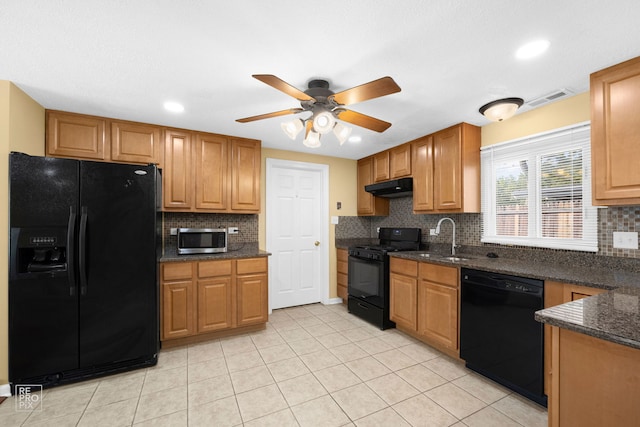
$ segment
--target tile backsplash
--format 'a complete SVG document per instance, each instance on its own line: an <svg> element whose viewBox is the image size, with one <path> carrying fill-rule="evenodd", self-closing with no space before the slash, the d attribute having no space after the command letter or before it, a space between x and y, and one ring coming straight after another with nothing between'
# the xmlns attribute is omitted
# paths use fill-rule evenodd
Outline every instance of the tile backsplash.
<svg viewBox="0 0 640 427"><path fill-rule="evenodd" d="M172 212L163 212L163 235L166 246L177 246L177 237L170 235L170 228L219 228L238 227L240 233L232 235L228 235L228 245L232 246L237 243L243 243L258 242L258 215L242 214L185 213Z"/></svg>
<svg viewBox="0 0 640 427"><path fill-rule="evenodd" d="M335 229L336 239L359 238L377 238L377 227L414 227L422 229L422 240L431 244L445 244L451 242L451 225L448 221L442 224L440 236L429 236L429 228L435 228L439 218L450 217L456 222L456 243L464 246L507 247L502 245L484 244L480 242L482 230L482 214L413 214L412 197L390 199L390 206L389 215L385 217L340 217ZM613 231L640 231L640 206L598 208L598 231L599 251L596 255L626 258L640 258L640 250L613 248ZM560 252L570 253L574 251L561 251L550 249L535 249L527 247L518 247L524 249L535 251ZM594 254L584 254L588 256Z"/></svg>

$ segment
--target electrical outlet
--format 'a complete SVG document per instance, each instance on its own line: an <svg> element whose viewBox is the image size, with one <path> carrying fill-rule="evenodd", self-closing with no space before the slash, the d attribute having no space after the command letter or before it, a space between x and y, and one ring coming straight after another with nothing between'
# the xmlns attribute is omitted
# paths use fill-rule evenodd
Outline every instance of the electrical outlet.
<svg viewBox="0 0 640 427"><path fill-rule="evenodd" d="M613 232L613 248L630 249L638 249L638 232Z"/></svg>
<svg viewBox="0 0 640 427"><path fill-rule="evenodd" d="M339 224L339 217L337 216L331 216L331 224Z"/></svg>
<svg viewBox="0 0 640 427"><path fill-rule="evenodd" d="M170 235L174 236L177 235L177 228L170 228Z"/></svg>
<svg viewBox="0 0 640 427"><path fill-rule="evenodd" d="M238 227L228 227L228 234L238 234L239 232L239 231Z"/></svg>
<svg viewBox="0 0 640 427"><path fill-rule="evenodd" d="M377 227L376 231L379 235L380 229L380 227Z"/></svg>
<svg viewBox="0 0 640 427"><path fill-rule="evenodd" d="M437 235L436 233L436 229L430 229L430 234L431 236L435 236Z"/></svg>

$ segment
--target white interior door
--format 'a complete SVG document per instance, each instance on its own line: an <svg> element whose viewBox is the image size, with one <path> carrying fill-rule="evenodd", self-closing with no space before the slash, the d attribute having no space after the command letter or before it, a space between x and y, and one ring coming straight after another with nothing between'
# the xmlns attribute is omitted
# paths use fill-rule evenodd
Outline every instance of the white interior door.
<svg viewBox="0 0 640 427"><path fill-rule="evenodd" d="M269 274L269 297L271 309L321 302L327 302L328 293L328 166L316 164L272 159L267 159L266 220L267 251L271 252Z"/></svg>

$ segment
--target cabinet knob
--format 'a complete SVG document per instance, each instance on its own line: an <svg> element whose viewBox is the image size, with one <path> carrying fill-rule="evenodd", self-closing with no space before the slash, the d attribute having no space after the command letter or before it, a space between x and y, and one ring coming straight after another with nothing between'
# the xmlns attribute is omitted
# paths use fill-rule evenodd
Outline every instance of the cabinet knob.
<svg viewBox="0 0 640 427"><path fill-rule="evenodd" d="M315 241L314 245L317 246L321 245L320 244L320 242L319 241Z"/></svg>

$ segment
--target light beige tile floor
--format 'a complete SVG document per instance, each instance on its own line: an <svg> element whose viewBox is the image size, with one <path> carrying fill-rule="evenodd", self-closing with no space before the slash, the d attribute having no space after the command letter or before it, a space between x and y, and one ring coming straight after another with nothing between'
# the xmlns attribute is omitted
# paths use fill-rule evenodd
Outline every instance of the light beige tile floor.
<svg viewBox="0 0 640 427"><path fill-rule="evenodd" d="M13 397L0 405L0 426L215 426L459 426L480 427L511 426L542 427L547 426L547 413L545 409L466 369L463 364L394 329L383 331L349 314L343 305L313 305L274 310L265 331L161 351L158 366L81 383L44 390L41 411L15 412Z"/></svg>

